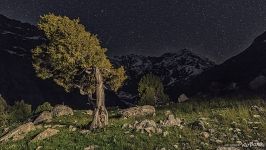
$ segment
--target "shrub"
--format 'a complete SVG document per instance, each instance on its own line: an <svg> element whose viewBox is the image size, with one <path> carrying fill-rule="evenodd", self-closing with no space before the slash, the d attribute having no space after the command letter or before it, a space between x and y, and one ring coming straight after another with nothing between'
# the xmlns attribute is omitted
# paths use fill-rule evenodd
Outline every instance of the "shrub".
<svg viewBox="0 0 266 150"><path fill-rule="evenodd" d="M15 102L15 103L11 108L10 114L13 121L22 121L24 120L30 116L32 112L31 105L27 104L22 100L20 101Z"/></svg>
<svg viewBox="0 0 266 150"><path fill-rule="evenodd" d="M155 98L156 100L155 96L155 92L154 88L146 88L141 95L140 99L138 103L140 105L155 105Z"/></svg>
<svg viewBox="0 0 266 150"><path fill-rule="evenodd" d="M169 97L164 93L164 87L159 77L152 74L147 74L142 77L138 85L138 90L140 99L138 103L140 104L138 105L155 105L169 101Z"/></svg>
<svg viewBox="0 0 266 150"><path fill-rule="evenodd" d="M0 114L6 112L8 106L4 98L0 95Z"/></svg>
<svg viewBox="0 0 266 150"><path fill-rule="evenodd" d="M45 102L41 105L39 105L35 111L36 114L37 112L37 114L42 112L45 111L51 111L53 109L53 105L52 107L51 104L49 102Z"/></svg>

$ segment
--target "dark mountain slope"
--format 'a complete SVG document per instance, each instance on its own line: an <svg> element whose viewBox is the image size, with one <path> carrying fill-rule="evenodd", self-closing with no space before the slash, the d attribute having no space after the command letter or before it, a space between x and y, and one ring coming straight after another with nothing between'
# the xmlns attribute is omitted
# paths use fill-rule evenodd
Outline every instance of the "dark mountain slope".
<svg viewBox="0 0 266 150"><path fill-rule="evenodd" d="M264 79L263 79L266 74L266 32L265 32L254 40L250 47L249 47L241 53L229 59L220 65L216 66L213 68L203 73L194 80L193 82L194 92L202 91L209 92L211 91L221 93L239 89L243 89L248 90L253 89L253 90L264 84ZM252 85L256 79L259 85Z"/></svg>

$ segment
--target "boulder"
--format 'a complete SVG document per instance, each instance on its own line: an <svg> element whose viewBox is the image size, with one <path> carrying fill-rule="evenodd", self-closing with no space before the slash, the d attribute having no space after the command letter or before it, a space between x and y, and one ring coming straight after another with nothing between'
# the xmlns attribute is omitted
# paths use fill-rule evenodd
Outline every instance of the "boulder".
<svg viewBox="0 0 266 150"><path fill-rule="evenodd" d="M143 105L145 106L130 107L132 108L125 109L119 112L122 116L123 117L125 118L136 117L151 115L155 115L155 108L153 106L147 105Z"/></svg>
<svg viewBox="0 0 266 150"><path fill-rule="evenodd" d="M218 147L217 150L241 150L239 148L235 147Z"/></svg>
<svg viewBox="0 0 266 150"><path fill-rule="evenodd" d="M83 134L88 134L92 132L89 130L81 130L80 133Z"/></svg>
<svg viewBox="0 0 266 150"><path fill-rule="evenodd" d="M54 107L52 111L52 115L56 117L62 116L66 116L73 115L74 114L73 109L67 106L63 105L58 105Z"/></svg>
<svg viewBox="0 0 266 150"><path fill-rule="evenodd" d="M164 121L162 122L162 126L170 127L173 126L181 126L182 121L180 120L182 119L176 118L175 117L173 114L168 115L168 118Z"/></svg>
<svg viewBox="0 0 266 150"><path fill-rule="evenodd" d="M35 119L33 123L36 124L42 123L46 123L51 122L52 118L52 113L47 111L42 112L36 119Z"/></svg>
<svg viewBox="0 0 266 150"><path fill-rule="evenodd" d="M27 123L26 123L22 125L21 125L18 127L14 129L5 135L1 138L0 137L0 142L6 142L10 140L15 141L21 140L24 139L27 134L32 131L36 130L36 129L33 123L31 122Z"/></svg>
<svg viewBox="0 0 266 150"><path fill-rule="evenodd" d="M140 122L136 121L133 125L129 124L125 124L121 127L128 128L130 128L138 132L145 133L145 132L149 134L150 137L153 134L151 133L156 133L160 134L162 133L162 129L156 126L158 125L152 120L148 120L146 119Z"/></svg>
<svg viewBox="0 0 266 150"><path fill-rule="evenodd" d="M206 129L205 126L204 122L200 120L196 121L191 124L192 129L205 130Z"/></svg>
<svg viewBox="0 0 266 150"><path fill-rule="evenodd" d="M178 102L181 103L186 101L190 99L184 94L181 94L178 98Z"/></svg>
<svg viewBox="0 0 266 150"><path fill-rule="evenodd" d="M78 129L77 128L71 125L69 127L69 131L74 132Z"/></svg>
<svg viewBox="0 0 266 150"><path fill-rule="evenodd" d="M99 146L95 145L91 145L83 149L86 150L94 150L99 148Z"/></svg>
<svg viewBox="0 0 266 150"><path fill-rule="evenodd" d="M31 140L31 142L36 142L46 139L55 135L58 134L59 130L50 128L47 129L37 135L36 137Z"/></svg>

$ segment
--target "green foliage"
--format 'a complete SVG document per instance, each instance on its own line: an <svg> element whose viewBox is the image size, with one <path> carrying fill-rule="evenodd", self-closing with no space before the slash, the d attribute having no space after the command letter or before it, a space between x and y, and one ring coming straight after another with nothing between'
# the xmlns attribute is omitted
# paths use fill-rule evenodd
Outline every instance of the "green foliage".
<svg viewBox="0 0 266 150"><path fill-rule="evenodd" d="M32 113L31 105L27 104L22 100L20 101L15 102L15 104L11 107L10 112L10 114L12 121L23 121L29 117Z"/></svg>
<svg viewBox="0 0 266 150"><path fill-rule="evenodd" d="M38 106L35 111L35 113L40 113L44 111L51 111L53 109L53 105L52 107L51 104L48 102L44 102L43 104Z"/></svg>
<svg viewBox="0 0 266 150"><path fill-rule="evenodd" d="M155 105L160 103L164 103L168 101L169 99L169 98L164 92L164 87L159 77L152 74L147 74L142 77L138 85L138 90L140 99L139 101L139 105Z"/></svg>
<svg viewBox="0 0 266 150"><path fill-rule="evenodd" d="M39 29L44 32L44 34L47 40L45 44L39 46L32 50L33 65L38 77L45 79L51 78L59 85L63 87L68 92L75 88L79 89L82 95L90 95L95 93L95 89L96 81L94 73L94 69L97 68L101 71L103 78L111 88L111 89L116 91L121 86L123 81L126 79L123 67L116 69L112 66L105 53L106 49L101 47L100 42L96 36L86 31L84 26L80 24L78 19L72 20L65 16L56 16L52 14L48 14L41 17L41 18L38 24Z"/></svg>

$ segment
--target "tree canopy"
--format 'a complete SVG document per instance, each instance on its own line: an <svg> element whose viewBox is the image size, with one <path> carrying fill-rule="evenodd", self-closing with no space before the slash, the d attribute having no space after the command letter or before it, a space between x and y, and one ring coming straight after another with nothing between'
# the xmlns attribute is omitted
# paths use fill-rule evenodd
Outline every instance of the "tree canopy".
<svg viewBox="0 0 266 150"><path fill-rule="evenodd" d="M94 68L98 68L101 71L104 81L109 88L115 91L121 86L122 82L126 79L125 72L123 67L118 68L114 68L108 59L105 53L106 49L101 47L100 42L96 35L86 31L84 26L79 23L79 19L72 20L65 16L57 16L53 14L50 14L42 16L38 24L38 28L45 34L46 42L32 50L33 66L34 67L38 77L45 79L51 78L59 85L63 87L68 92L73 89L78 88L82 95L89 95L95 93L95 89L96 81L94 73Z"/></svg>

